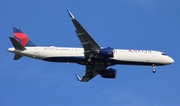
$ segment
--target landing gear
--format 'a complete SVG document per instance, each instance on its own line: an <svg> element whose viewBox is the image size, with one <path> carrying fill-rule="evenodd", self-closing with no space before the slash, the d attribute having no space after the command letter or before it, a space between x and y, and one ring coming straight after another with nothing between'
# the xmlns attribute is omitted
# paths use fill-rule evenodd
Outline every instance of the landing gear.
<svg viewBox="0 0 180 106"><path fill-rule="evenodd" d="M92 61L91 58L88 58L87 61L90 62Z"/></svg>
<svg viewBox="0 0 180 106"><path fill-rule="evenodd" d="M94 57L94 54L90 54L89 58L87 58L88 63L89 62L92 62L92 58Z"/></svg>
<svg viewBox="0 0 180 106"><path fill-rule="evenodd" d="M155 73L156 73L155 65L153 63L152 65L152 72Z"/></svg>

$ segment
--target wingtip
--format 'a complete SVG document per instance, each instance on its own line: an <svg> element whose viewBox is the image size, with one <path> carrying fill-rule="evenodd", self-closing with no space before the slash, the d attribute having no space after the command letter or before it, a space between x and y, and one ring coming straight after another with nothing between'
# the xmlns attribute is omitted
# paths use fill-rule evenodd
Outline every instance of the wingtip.
<svg viewBox="0 0 180 106"><path fill-rule="evenodd" d="M74 19L74 17L72 13L68 10L67 10L69 15L71 19Z"/></svg>
<svg viewBox="0 0 180 106"><path fill-rule="evenodd" d="M81 79L76 73L76 77L78 81L81 81Z"/></svg>

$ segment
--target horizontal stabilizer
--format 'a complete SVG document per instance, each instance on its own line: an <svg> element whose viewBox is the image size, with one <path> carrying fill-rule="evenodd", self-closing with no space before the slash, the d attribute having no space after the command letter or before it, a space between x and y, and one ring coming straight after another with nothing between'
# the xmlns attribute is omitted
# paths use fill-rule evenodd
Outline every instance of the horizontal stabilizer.
<svg viewBox="0 0 180 106"><path fill-rule="evenodd" d="M25 47L18 42L14 37L9 37L9 38L11 41L15 49L21 50L25 50Z"/></svg>
<svg viewBox="0 0 180 106"><path fill-rule="evenodd" d="M14 56L14 60L19 60L22 56L23 55L15 54Z"/></svg>

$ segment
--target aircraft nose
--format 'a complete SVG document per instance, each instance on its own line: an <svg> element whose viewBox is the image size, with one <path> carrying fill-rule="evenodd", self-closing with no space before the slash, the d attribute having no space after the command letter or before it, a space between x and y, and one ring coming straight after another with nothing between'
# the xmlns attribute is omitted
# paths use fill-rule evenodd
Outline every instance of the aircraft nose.
<svg viewBox="0 0 180 106"><path fill-rule="evenodd" d="M174 63L174 59L170 57L169 58L169 62L170 64Z"/></svg>

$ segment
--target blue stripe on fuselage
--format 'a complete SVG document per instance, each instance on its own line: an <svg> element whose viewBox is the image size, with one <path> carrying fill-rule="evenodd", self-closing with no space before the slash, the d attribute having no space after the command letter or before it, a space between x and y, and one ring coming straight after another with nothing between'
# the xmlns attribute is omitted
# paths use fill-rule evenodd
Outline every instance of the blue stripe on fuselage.
<svg viewBox="0 0 180 106"><path fill-rule="evenodd" d="M45 58L42 60L53 62L74 62L85 61L85 58L83 57L47 57L49 58Z"/></svg>
<svg viewBox="0 0 180 106"><path fill-rule="evenodd" d="M83 65L106 65L110 66L118 64L121 65L141 65L148 66L152 66L152 64L155 64L157 66L162 66L166 64L155 63L145 62L128 61L125 61L117 60L109 58L92 58L92 62L87 62L87 58L86 60L83 56L78 56L80 57L51 57L45 58L42 60L53 62L64 62L77 63Z"/></svg>

